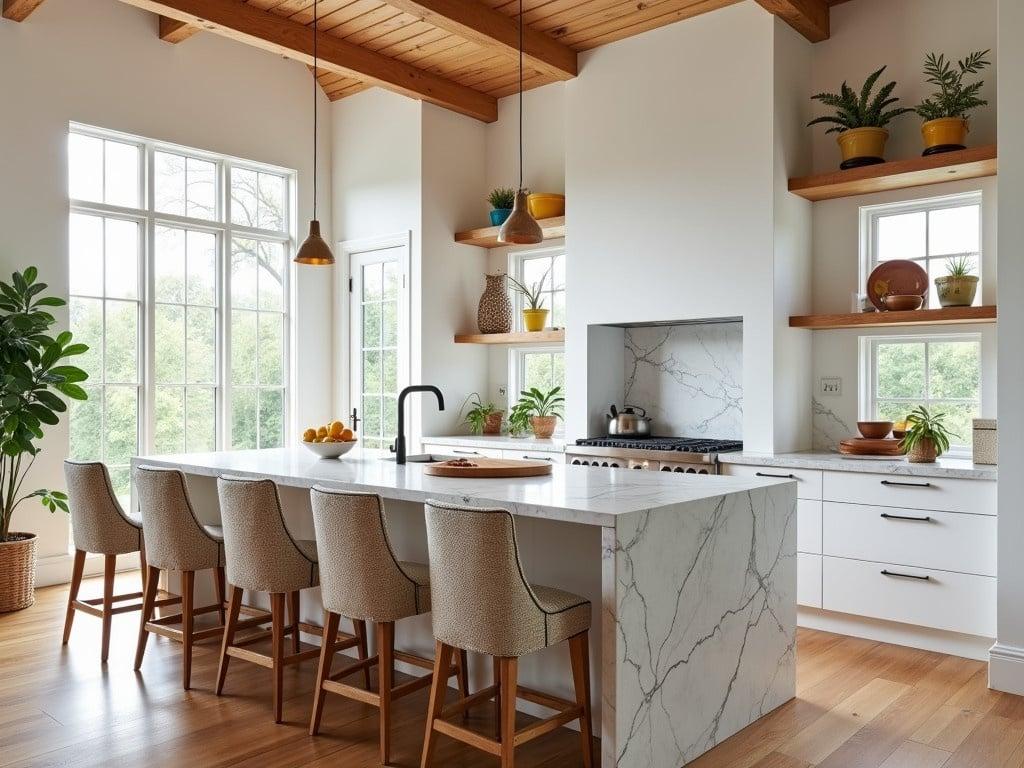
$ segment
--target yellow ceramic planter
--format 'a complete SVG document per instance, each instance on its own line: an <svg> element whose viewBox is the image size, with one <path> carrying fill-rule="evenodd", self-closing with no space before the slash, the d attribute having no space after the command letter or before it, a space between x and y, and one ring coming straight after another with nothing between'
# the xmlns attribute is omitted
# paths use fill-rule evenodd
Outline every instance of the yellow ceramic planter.
<svg viewBox="0 0 1024 768"><path fill-rule="evenodd" d="M565 216L565 196L560 194L546 193L533 193L528 196L528 209L533 218L538 219L542 219Z"/></svg>
<svg viewBox="0 0 1024 768"><path fill-rule="evenodd" d="M531 332L538 332L544 330L549 312L549 309L524 309L522 312L526 331Z"/></svg>
<svg viewBox="0 0 1024 768"><path fill-rule="evenodd" d="M933 120L927 121L920 126L925 146L925 154L930 154L935 152L959 150L965 148L966 136L968 129L968 122L962 118L940 118Z"/></svg>
<svg viewBox="0 0 1024 768"><path fill-rule="evenodd" d="M874 127L864 127L844 131L838 135L837 139L843 158L842 168L855 167L884 161L884 149L889 133L886 129Z"/></svg>

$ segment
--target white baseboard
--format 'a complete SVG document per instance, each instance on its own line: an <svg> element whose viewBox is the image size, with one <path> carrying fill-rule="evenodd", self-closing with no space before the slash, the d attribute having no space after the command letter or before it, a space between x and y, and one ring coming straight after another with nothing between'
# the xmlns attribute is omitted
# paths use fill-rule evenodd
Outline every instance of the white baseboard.
<svg viewBox="0 0 1024 768"><path fill-rule="evenodd" d="M36 565L36 587L42 587L69 583L71 579L74 557L70 554L63 554L38 559ZM103 555L89 554L86 558L84 573L85 577L101 575L103 571ZM134 570L139 569L139 559L137 553L118 556L117 571Z"/></svg>
<svg viewBox="0 0 1024 768"><path fill-rule="evenodd" d="M800 606L798 610L798 626L846 635L984 661L989 661L993 639L846 614ZM1024 656L1020 663L1024 669Z"/></svg>
<svg viewBox="0 0 1024 768"><path fill-rule="evenodd" d="M996 642L989 651L989 687L1001 691L1018 695L1024 695L1024 648L1003 644Z"/></svg>

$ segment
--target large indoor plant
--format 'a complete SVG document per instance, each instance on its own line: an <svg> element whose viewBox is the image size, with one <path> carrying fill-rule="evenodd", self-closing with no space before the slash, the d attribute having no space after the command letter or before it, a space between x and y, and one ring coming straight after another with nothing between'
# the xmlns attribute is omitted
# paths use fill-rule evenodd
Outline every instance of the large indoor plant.
<svg viewBox="0 0 1024 768"><path fill-rule="evenodd" d="M896 107L899 98L891 95L896 86L895 80L887 83L872 97L872 91L878 79L886 67L884 66L868 76L858 95L844 80L838 94L825 92L813 95L811 99L819 101L835 110L834 114L821 116L810 121L807 126L823 123L832 124L826 133L838 133L837 140L844 158L839 168L846 169L884 162L884 147L889 134L885 127L894 118L914 110L910 108Z"/></svg>
<svg viewBox="0 0 1024 768"><path fill-rule="evenodd" d="M528 421L536 438L545 439L549 438L553 435L558 419L563 418L562 407L565 401L560 387L555 387L547 392L543 392L535 387L520 392L520 399L513 408L513 412L510 416L510 425L519 426Z"/></svg>
<svg viewBox="0 0 1024 768"><path fill-rule="evenodd" d="M508 277L514 290L522 295L526 305L522 310L524 326L528 332L535 332L542 331L545 327L549 310L543 306L543 300L544 286L551 271L550 266L538 282L526 285L510 275Z"/></svg>
<svg viewBox="0 0 1024 768"><path fill-rule="evenodd" d="M978 96L984 82L980 80L967 84L962 81L967 74L977 74L991 63L984 58L990 50L974 52L956 63L956 67L942 54L929 53L926 58L924 70L927 82L939 88L930 97L922 101L916 108L916 112L925 119L921 129L925 146L924 155L965 149L965 144L970 110L987 105L987 101Z"/></svg>
<svg viewBox="0 0 1024 768"><path fill-rule="evenodd" d="M939 302L942 307L972 306L976 296L979 279L977 275L972 274L974 263L966 254L949 258L946 263L947 275L936 277L934 281L936 286Z"/></svg>
<svg viewBox="0 0 1024 768"><path fill-rule="evenodd" d="M11 283L0 282L0 361L3 367L0 382L0 532L0 612L28 607L34 600L36 534L10 531L13 513L24 500L37 497L49 512L68 511L67 496L63 492L44 489L24 491L22 485L41 449L35 443L44 437L43 426L56 425L67 407L60 395L79 400L86 400L86 392L78 385L88 377L81 368L61 363L64 359L88 351L86 345L72 343L72 333L65 331L53 338L48 333L57 320L45 308L63 306L66 302L56 297L42 295L48 285L36 282L37 269L29 266L23 273L13 273Z"/></svg>
<svg viewBox="0 0 1024 768"><path fill-rule="evenodd" d="M483 434L488 435L500 435L504 412L491 402L483 403L478 393L471 393L463 404L462 411L465 415L465 422L470 428L471 432L475 435Z"/></svg>
<svg viewBox="0 0 1024 768"><path fill-rule="evenodd" d="M900 445L908 453L908 460L912 463L930 463L935 461L937 457L949 450L951 437L956 436L948 431L944 423L945 413L931 413L925 406L919 406L907 416L907 430Z"/></svg>

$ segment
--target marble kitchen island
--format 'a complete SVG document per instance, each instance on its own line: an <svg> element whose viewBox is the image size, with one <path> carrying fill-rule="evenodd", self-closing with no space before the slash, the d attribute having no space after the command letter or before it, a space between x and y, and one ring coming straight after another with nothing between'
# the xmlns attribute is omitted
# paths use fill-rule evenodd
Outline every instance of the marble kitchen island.
<svg viewBox="0 0 1024 768"><path fill-rule="evenodd" d="M174 467L185 471L198 516L209 522L217 522L215 478L219 474L271 478L279 484L288 524L297 537L313 538L307 490L314 485L379 493L386 501L393 541L402 558L427 558L422 503L429 498L477 506L499 506L514 512L528 580L578 592L593 600L592 650L596 732L601 735L601 765L631 768L678 768L795 695L796 483L770 480L690 475L556 465L550 477L482 480L449 479L424 475L422 464L397 465L381 452L356 449L341 460L320 460L302 447L135 458L132 463ZM523 660L520 670L521 683L564 695L571 691L565 648L553 648ZM432 648L428 616L420 621L399 623L398 645L427 651ZM489 681L483 660L473 660L473 689ZM303 613L320 623L319 607L304 594Z"/></svg>

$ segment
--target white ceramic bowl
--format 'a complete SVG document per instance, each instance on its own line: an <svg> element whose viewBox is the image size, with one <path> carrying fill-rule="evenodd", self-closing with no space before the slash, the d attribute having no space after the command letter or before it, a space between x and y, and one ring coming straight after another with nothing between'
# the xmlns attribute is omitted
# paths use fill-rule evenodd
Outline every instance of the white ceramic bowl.
<svg viewBox="0 0 1024 768"><path fill-rule="evenodd" d="M358 444L358 439L346 442L318 443L310 442L302 442L307 449L323 458L337 459L344 455L354 448Z"/></svg>

